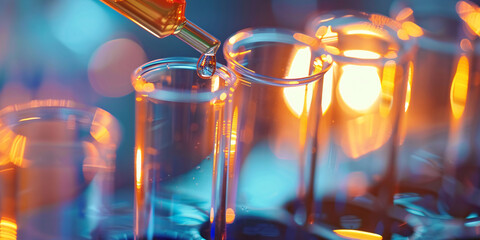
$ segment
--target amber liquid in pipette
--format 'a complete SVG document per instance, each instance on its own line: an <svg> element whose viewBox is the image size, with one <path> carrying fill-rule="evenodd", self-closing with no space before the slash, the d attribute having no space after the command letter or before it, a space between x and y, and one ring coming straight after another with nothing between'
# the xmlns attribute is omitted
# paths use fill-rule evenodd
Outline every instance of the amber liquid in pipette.
<svg viewBox="0 0 480 240"><path fill-rule="evenodd" d="M184 15L185 9L185 0L101 0L106 4L115 10L139 25L156 36L160 38L166 37L175 33L180 25L182 25L186 20ZM197 74L202 78L207 79L212 77L216 68L216 60L215 53L204 53L201 56L197 64Z"/></svg>
<svg viewBox="0 0 480 240"><path fill-rule="evenodd" d="M162 38L174 34L179 25L183 24L185 20L184 12L185 8L185 0L101 0L106 4L115 10L139 25L156 36Z"/></svg>

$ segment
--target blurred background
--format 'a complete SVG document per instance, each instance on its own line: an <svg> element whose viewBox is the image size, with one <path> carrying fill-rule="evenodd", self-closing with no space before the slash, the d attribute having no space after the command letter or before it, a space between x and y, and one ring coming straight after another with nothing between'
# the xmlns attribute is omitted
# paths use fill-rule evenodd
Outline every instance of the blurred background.
<svg viewBox="0 0 480 240"><path fill-rule="evenodd" d="M134 96L130 81L130 75L135 68L148 61L160 58L176 56L186 56L199 57L198 53L177 38L172 36L162 39L157 38L97 0L0 0L0 107L25 102L31 99L61 98L75 100L86 104L103 108L115 116L120 121L122 129L122 140L117 153L117 166L116 187L127 187L133 183L134 133ZM387 15L392 1L387 0L197 0L187 0L186 17L222 41L237 31L249 27L280 27L303 31L306 21L320 12L338 9L351 9ZM220 49L217 60L221 63L225 63Z"/></svg>

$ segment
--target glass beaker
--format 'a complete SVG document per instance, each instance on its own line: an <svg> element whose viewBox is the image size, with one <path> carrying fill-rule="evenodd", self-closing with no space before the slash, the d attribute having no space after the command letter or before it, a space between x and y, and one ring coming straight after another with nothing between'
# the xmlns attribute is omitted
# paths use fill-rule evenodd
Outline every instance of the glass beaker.
<svg viewBox="0 0 480 240"><path fill-rule="evenodd" d="M327 141L317 141L319 145L327 145L326 150L311 158L310 175L306 178L308 189L305 201L305 209L296 212L299 218L309 224L325 224L331 227L337 235L347 237L361 236L355 234L365 234L368 239L391 238L391 230L403 222L396 222L389 214L393 205L393 198L395 190L396 158L399 121L405 109L405 100L408 79L411 74L411 60L414 50L414 40L400 38L402 27L398 22L381 15L350 11L338 11L319 16L309 23L306 30L307 34L317 39L321 47L318 51L330 53L333 59L332 68L325 75L324 82L329 88L324 90L323 101L328 102L330 106L323 110L318 133L321 138L322 129L330 129L330 134Z"/></svg>
<svg viewBox="0 0 480 240"><path fill-rule="evenodd" d="M23 104L9 106L0 111L0 239L30 239L43 240L78 239L97 239L102 228L102 221L108 217L110 212L109 203L113 189L113 174L115 167L115 151L120 139L119 127L115 118L107 112L101 109L84 106L68 100L36 100Z"/></svg>
<svg viewBox="0 0 480 240"><path fill-rule="evenodd" d="M236 76L225 67L218 63L215 75L209 79L203 79L197 76L196 71L197 58L167 58L150 62L138 68L132 76L133 85L136 91L136 115L135 202L135 231L136 239L154 239L160 238L185 239L222 239L224 231L226 172L231 121L231 98L236 86ZM211 222L211 233L207 230Z"/></svg>
<svg viewBox="0 0 480 240"><path fill-rule="evenodd" d="M303 180L304 150L313 151L311 147L315 124L320 116L323 77L330 64L331 58L326 54L318 54L310 44L316 39L288 30L272 28L258 28L239 31L229 38L224 45L224 54L229 66L240 80L234 99L231 146L228 180L228 186L226 218L228 239L309 239L310 235L296 227L287 209L301 197L304 191Z"/></svg>

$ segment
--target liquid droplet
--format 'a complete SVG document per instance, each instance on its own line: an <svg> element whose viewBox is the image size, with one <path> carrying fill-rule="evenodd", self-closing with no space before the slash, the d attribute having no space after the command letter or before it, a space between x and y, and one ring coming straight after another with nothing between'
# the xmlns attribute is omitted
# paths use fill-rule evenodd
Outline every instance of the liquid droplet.
<svg viewBox="0 0 480 240"><path fill-rule="evenodd" d="M197 63L197 72L198 76L204 79L208 79L212 77L214 75L216 67L216 57L215 55L207 54L202 54Z"/></svg>

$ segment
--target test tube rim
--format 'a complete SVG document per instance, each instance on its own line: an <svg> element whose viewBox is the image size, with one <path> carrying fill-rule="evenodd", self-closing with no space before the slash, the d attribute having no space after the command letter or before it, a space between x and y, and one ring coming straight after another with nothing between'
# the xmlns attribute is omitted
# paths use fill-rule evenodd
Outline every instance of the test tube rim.
<svg viewBox="0 0 480 240"><path fill-rule="evenodd" d="M418 4L426 4L422 1L406 0L395 0L391 5L389 12L389 14L392 18L400 12L399 8L403 9L408 8L412 9L412 19L405 19L407 20L411 20L421 28L423 29L424 35L419 37L417 42L420 48L448 54L456 54L459 49L458 42L463 38L473 40L479 37L474 34L469 33L470 28L466 25L465 21L461 19L455 8L445 7L445 4L436 3L434 6L430 5L424 8L418 8ZM436 37L434 32L429 31L416 21L415 15L422 15L426 18L430 18L434 16L439 16L448 18L455 20L465 28L464 35L459 37L456 39L443 39ZM469 4L478 6L475 2L464 0L460 0ZM450 1L446 0L445 3L454 3L455 6L459 1Z"/></svg>
<svg viewBox="0 0 480 240"><path fill-rule="evenodd" d="M256 73L239 63L232 57L229 55L229 51L233 48L233 44L238 41L233 42L231 41L241 35L249 37L254 34L272 34L270 33L280 34L286 37L290 37L288 41L293 41L301 45L310 46L293 38L293 35L298 32L292 30L280 28L246 28L231 35L224 44L223 49L224 56L228 62L232 64L229 68L233 69L237 73L237 77L245 81L251 81L268 85L285 87L288 86L304 85L322 79L324 75L331 67L331 63L325 61L322 71L302 78L283 78L273 77ZM275 42L288 43L272 39L270 42Z"/></svg>
<svg viewBox="0 0 480 240"><path fill-rule="evenodd" d="M135 90L138 93L151 98L164 101L179 102L206 102L219 99L223 93L228 95L233 93L237 85L237 80L236 76L232 71L222 64L217 62L216 65L216 70L213 76L217 76L225 81L225 86L219 88L213 92L209 91L199 91L195 92L182 90L175 90L174 88L156 89L151 92L146 92ZM161 71L165 69L179 69L190 70L196 75L198 59L191 57L170 57L168 58L163 58L151 61L144 64L137 68L133 73L131 77L133 86L138 78L154 71ZM147 82L152 82L145 78L143 79Z"/></svg>
<svg viewBox="0 0 480 240"><path fill-rule="evenodd" d="M84 123L89 125L92 127L103 127L109 134L108 142L96 142L99 144L103 144L111 146L118 146L121 140L121 131L119 122L111 113L101 108L87 105L70 100L62 99L44 99L40 100L32 100L25 103L13 104L5 107L0 110L0 129L6 128L10 128L21 123L18 121L23 119L22 123L47 120L67 120L68 116L73 115L83 116L84 118L77 119L74 121ZM49 110L46 112L44 111L42 116L36 115L42 110Z"/></svg>
<svg viewBox="0 0 480 240"><path fill-rule="evenodd" d="M305 31L307 35L315 37L315 34L319 27L324 26L329 26L325 23L332 21L340 22L345 26L350 22L344 20L348 18L356 19L366 23L371 23L370 18L375 15L389 20L390 24L386 27L392 31L387 31L391 34L388 36L400 46L397 56L393 58L388 58L384 56L377 59L363 59L345 56L329 52L324 48L320 48L319 51L323 53L327 53L331 55L334 62L351 63L358 65L372 65L381 66L390 61L400 62L406 59L410 59L413 53L415 53L418 39L414 37L411 37L407 40L399 39L396 33L401 28L394 28L402 24L387 16L379 14L372 14L360 11L352 10L338 10L318 15L306 25ZM395 32L395 34L391 33Z"/></svg>

